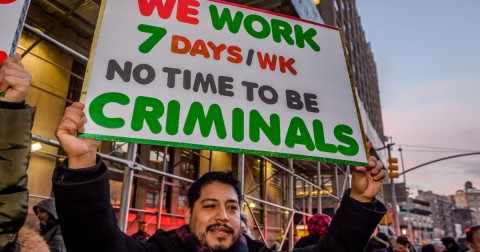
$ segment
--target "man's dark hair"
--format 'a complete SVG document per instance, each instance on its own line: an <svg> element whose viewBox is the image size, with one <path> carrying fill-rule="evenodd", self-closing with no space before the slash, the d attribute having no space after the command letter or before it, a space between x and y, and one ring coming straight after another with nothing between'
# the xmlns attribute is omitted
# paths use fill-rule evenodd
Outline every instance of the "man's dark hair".
<svg viewBox="0 0 480 252"><path fill-rule="evenodd" d="M440 239L442 240L441 241L445 246L449 244L456 244L456 242L454 238L452 237L444 237Z"/></svg>
<svg viewBox="0 0 480 252"><path fill-rule="evenodd" d="M435 246L432 244L425 244L427 245L423 245L421 248L421 252L435 252Z"/></svg>
<svg viewBox="0 0 480 252"><path fill-rule="evenodd" d="M144 221L141 221L140 224L140 226L144 224L148 224Z"/></svg>
<svg viewBox="0 0 480 252"><path fill-rule="evenodd" d="M237 196L239 204L241 204L242 200L242 193L240 181L238 179L236 174L231 171L226 172L210 172L206 173L194 182L188 190L187 196L188 202L189 207L193 210L194 204L199 198L203 187L214 182L218 182L230 185L235 189Z"/></svg>
<svg viewBox="0 0 480 252"><path fill-rule="evenodd" d="M470 243L474 242L473 241L473 237L474 233L480 230L480 224L479 226L475 226L473 227L467 228L466 233L466 241Z"/></svg>
<svg viewBox="0 0 480 252"><path fill-rule="evenodd" d="M409 239L405 236L398 236L396 240L396 242L404 246L406 246L410 244Z"/></svg>

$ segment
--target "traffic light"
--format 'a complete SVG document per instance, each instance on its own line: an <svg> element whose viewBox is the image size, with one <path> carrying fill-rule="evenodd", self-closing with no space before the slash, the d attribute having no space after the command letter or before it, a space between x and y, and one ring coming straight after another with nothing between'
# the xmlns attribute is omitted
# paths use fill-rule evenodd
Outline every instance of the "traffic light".
<svg viewBox="0 0 480 252"><path fill-rule="evenodd" d="M397 164L398 160L397 158L389 157L388 160L389 178L392 179L397 178L399 177L398 170L398 166Z"/></svg>

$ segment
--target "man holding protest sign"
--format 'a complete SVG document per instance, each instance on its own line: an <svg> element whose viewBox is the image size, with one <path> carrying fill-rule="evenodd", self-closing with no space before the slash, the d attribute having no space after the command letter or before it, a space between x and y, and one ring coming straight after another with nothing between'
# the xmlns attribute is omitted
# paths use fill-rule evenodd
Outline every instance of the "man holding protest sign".
<svg viewBox="0 0 480 252"><path fill-rule="evenodd" d="M108 176L107 167L96 153L100 142L92 139L78 138L77 133L83 132L86 119L83 110L85 106L80 103L75 103L66 109L65 114L56 132L57 137L68 157L55 171L53 179L53 186L60 223L68 251L223 251L272 251L261 242L252 240L240 233L240 207L243 200L239 182L232 172L209 172L194 182L188 192L188 205L185 215L186 225L176 230L166 231L158 230L145 245L121 232L117 225L114 211L110 203ZM368 161L368 167L357 166L353 172L352 189L347 191L326 235L319 244L297 251L363 251L369 240L371 234L386 211L383 204L374 199L380 189L385 175L381 163L371 156ZM367 148L371 148L370 142Z"/></svg>

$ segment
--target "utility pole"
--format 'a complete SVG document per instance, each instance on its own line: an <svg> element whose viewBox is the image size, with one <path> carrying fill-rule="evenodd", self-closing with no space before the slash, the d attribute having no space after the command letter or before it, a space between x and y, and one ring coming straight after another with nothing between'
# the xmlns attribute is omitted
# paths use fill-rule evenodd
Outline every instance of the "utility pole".
<svg viewBox="0 0 480 252"><path fill-rule="evenodd" d="M395 187L394 178L398 178L398 173L396 172L398 169L397 163L397 159L391 157L391 147L396 144L394 143L387 144L388 161L389 165L388 170L389 170L389 174L391 189L392 199L393 221L395 231L396 235L401 235L399 222L399 218L397 210L396 192Z"/></svg>
<svg viewBox="0 0 480 252"><path fill-rule="evenodd" d="M411 201L409 195L409 191L407 194L407 214L408 222L407 222L409 233L410 240L413 241L413 230L411 216ZM402 168L402 172L405 185L406 187L406 179L404 167L404 163L402 150L401 145L398 150L399 150L401 163Z"/></svg>

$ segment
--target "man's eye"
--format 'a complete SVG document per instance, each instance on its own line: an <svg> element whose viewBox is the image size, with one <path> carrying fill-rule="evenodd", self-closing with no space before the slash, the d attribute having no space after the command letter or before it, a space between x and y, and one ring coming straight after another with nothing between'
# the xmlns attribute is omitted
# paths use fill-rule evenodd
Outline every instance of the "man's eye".
<svg viewBox="0 0 480 252"><path fill-rule="evenodd" d="M203 209L204 208L214 208L214 205L204 205Z"/></svg>
<svg viewBox="0 0 480 252"><path fill-rule="evenodd" d="M238 206L234 205L232 206L231 206L226 207L230 210L238 210Z"/></svg>

